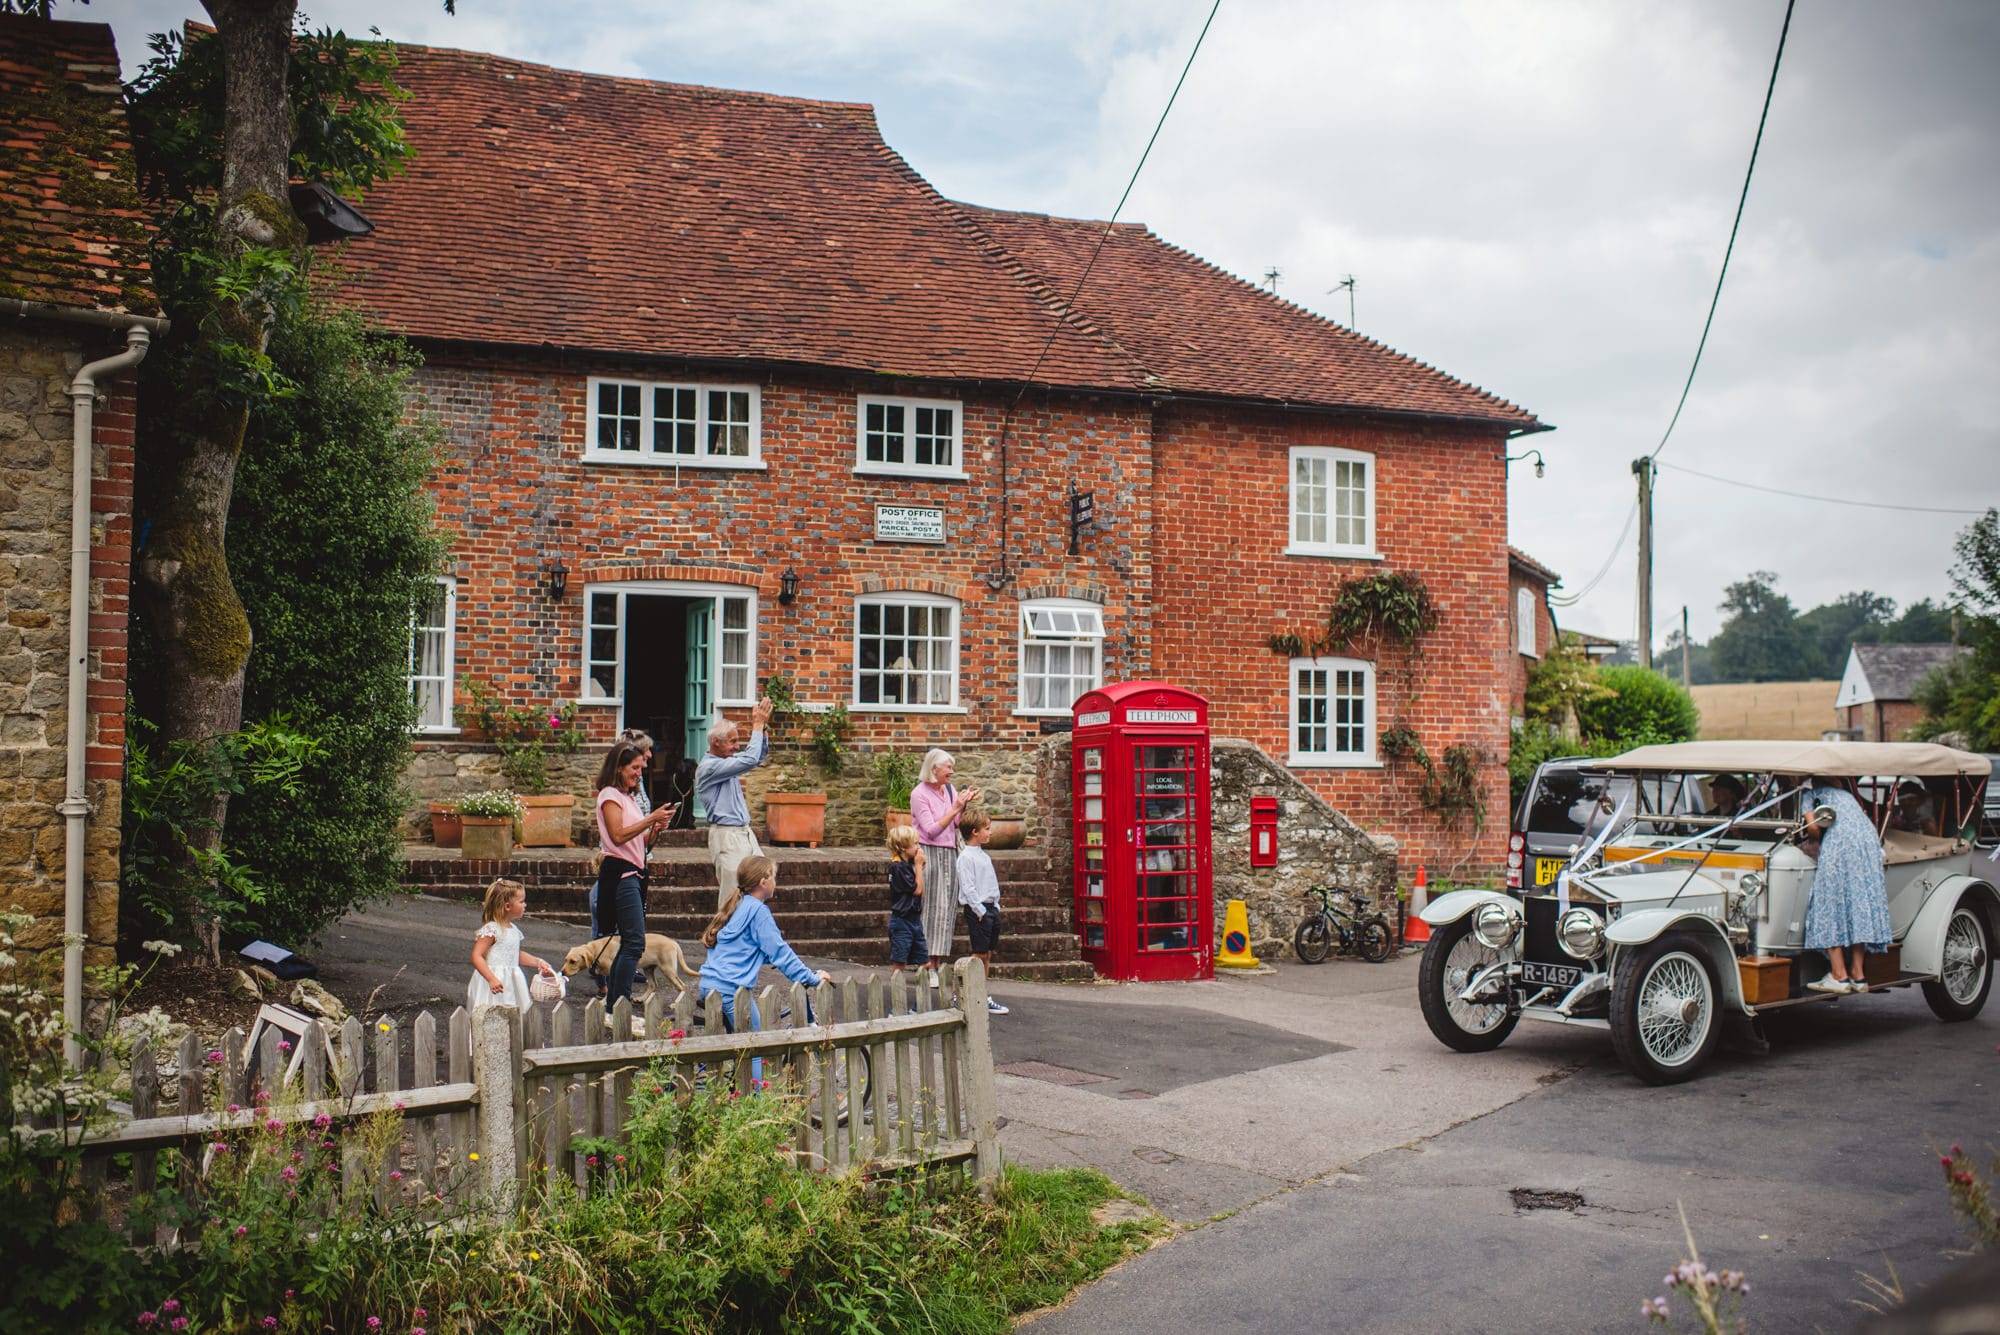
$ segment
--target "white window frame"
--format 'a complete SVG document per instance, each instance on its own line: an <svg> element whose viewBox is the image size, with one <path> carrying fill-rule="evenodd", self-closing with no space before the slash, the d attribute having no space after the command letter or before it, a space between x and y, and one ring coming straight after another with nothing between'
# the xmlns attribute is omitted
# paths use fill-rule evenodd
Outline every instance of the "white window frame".
<svg viewBox="0 0 2000 1335"><path fill-rule="evenodd" d="M440 628L419 624L413 619L409 657L410 669L407 678L413 701L417 698L419 682L438 681L438 694L441 707L441 722L431 723L417 722L414 731L422 735L457 733L454 710L456 594L458 585L454 576L438 576L434 581L443 591L443 623ZM416 671L418 664L418 636L441 629L443 638L442 658L443 670L441 679L422 676Z"/></svg>
<svg viewBox="0 0 2000 1335"><path fill-rule="evenodd" d="M1381 559L1376 547L1376 486L1377 476L1376 457L1369 453L1336 447L1296 446L1288 451L1286 486L1286 553L1292 555L1370 559ZM1335 539L1338 518L1335 503L1337 476L1341 464L1357 465L1365 469L1365 481L1360 489L1365 510L1361 540L1343 543ZM1326 538L1318 542L1299 535L1301 490L1298 474L1301 461L1324 463L1326 470L1323 520Z"/></svg>
<svg viewBox="0 0 2000 1335"><path fill-rule="evenodd" d="M960 702L960 675L964 631L962 603L949 597L907 592L887 592L858 596L854 603L851 640L852 660L850 709L854 712L929 714L961 714L969 712ZM891 702L863 703L862 632L862 613L866 606L925 607L949 612L952 617L952 633L948 644L950 700L946 703L914 704ZM883 665L869 671L874 674L887 675L893 668Z"/></svg>
<svg viewBox="0 0 2000 1335"><path fill-rule="evenodd" d="M964 406L963 401L859 394L856 401L855 473L892 476L909 476L962 479L967 476L964 465ZM914 463L915 414L926 410L948 410L953 414L950 441L952 463L948 466ZM885 460L875 461L867 459L868 412L871 407L900 408L905 413L903 435L905 459L899 462Z"/></svg>
<svg viewBox="0 0 2000 1335"><path fill-rule="evenodd" d="M1033 677L1050 683L1059 680L1079 682L1077 694L1100 687L1103 681L1103 609L1094 602L1062 598L1025 600L1020 604L1019 639L1017 650L1017 707L1015 713L1026 716L1070 716L1070 704L1033 706L1029 705L1029 683ZM1091 680L1084 686L1077 674L1031 674L1028 662L1032 646L1075 648L1088 645L1092 660ZM1075 629L1065 634L1059 628L1043 634L1036 634L1035 619L1052 614L1059 618L1066 614L1078 622Z"/></svg>
<svg viewBox="0 0 2000 1335"><path fill-rule="evenodd" d="M1377 751L1378 720L1376 716L1376 672L1374 663L1358 659L1323 657L1291 658L1288 669L1288 708L1286 734L1291 768L1357 768L1380 767ZM1327 748L1319 751L1300 748L1301 674L1307 672L1324 673L1329 710L1326 720ZM1362 704L1362 718L1358 725L1338 723L1331 705L1339 673L1362 673L1362 690L1357 694ZM1332 749L1337 728L1358 726L1361 749L1343 750Z"/></svg>
<svg viewBox="0 0 2000 1335"><path fill-rule="evenodd" d="M1516 639L1518 652L1522 655L1539 659L1538 644L1538 600L1532 588L1524 586L1516 590Z"/></svg>
<svg viewBox="0 0 2000 1335"><path fill-rule="evenodd" d="M667 596L711 599L710 678L713 705L720 707L746 707L756 704L758 633L758 596L754 588L741 585L649 580L594 583L583 585L580 692L575 704L585 707L618 707L622 711L625 702L622 690L627 666L624 657L625 604L629 596ZM724 662L724 600L737 598L746 602L747 635L744 640L745 662ZM607 695L592 694L595 684L592 668L598 663L613 663L618 692ZM592 656L592 627L613 631L616 657L600 660ZM726 670L743 668L748 694L728 695L723 692ZM598 594L613 598L613 622L593 622ZM744 635L742 630L731 630L729 635Z"/></svg>
<svg viewBox="0 0 2000 1335"><path fill-rule="evenodd" d="M656 467L744 469L760 470L766 467L761 455L761 391L758 385L690 382L658 382L619 377L588 377L586 384L586 417L582 461ZM600 390L608 386L639 390L638 449L634 451L599 447ZM711 430L721 424L711 418L711 393L738 393L748 395L748 454L743 456L710 453ZM692 391L695 397L695 452L676 453L669 442L664 448L656 438L659 396Z"/></svg>

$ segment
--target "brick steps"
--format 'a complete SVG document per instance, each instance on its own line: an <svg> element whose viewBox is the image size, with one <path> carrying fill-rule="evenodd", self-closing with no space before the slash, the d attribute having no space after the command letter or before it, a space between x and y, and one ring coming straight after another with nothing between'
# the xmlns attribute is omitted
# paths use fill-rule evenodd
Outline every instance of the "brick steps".
<svg viewBox="0 0 2000 1335"><path fill-rule="evenodd" d="M886 859L878 851L778 849L780 889L772 908L781 931L799 954L881 967L888 965ZM478 901L493 878L504 875L525 883L534 916L585 925L593 861L586 849L523 849L505 863L468 862L445 851L419 846L406 850L402 881L412 889L450 899ZM1066 890L1046 878L1046 859L1038 849L995 853L1007 923L994 973L1043 980L1089 979L1092 975L1069 928L1070 906ZM699 832L669 832L694 835L699 842L677 847L662 857L658 845L648 868L647 927L685 941L698 937L715 910L715 885ZM961 924L954 954L968 946Z"/></svg>

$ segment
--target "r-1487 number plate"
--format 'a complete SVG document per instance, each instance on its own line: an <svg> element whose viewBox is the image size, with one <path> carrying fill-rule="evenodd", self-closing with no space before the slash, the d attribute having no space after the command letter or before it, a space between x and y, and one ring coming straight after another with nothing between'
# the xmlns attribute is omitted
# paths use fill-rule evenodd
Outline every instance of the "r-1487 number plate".
<svg viewBox="0 0 2000 1335"><path fill-rule="evenodd" d="M1523 962L1521 980L1525 984L1554 986L1564 988L1572 987L1581 981L1583 974L1582 967Z"/></svg>

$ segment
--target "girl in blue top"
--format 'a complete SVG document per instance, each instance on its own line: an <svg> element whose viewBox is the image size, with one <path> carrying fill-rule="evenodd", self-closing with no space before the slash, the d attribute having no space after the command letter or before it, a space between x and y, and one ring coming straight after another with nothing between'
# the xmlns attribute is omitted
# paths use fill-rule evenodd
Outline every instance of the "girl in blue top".
<svg viewBox="0 0 2000 1335"><path fill-rule="evenodd" d="M737 988L754 989L763 967L769 964L793 981L815 986L830 981L830 973L809 968L784 940L767 905L776 889L776 862L767 856L757 855L744 859L738 870L737 890L724 902L700 938L708 952L700 970L699 989L706 1005L717 999L732 1032L735 1026L734 1000ZM761 1079L761 1060L753 1062L753 1079ZM753 1028L761 1022L753 1002L750 1021Z"/></svg>

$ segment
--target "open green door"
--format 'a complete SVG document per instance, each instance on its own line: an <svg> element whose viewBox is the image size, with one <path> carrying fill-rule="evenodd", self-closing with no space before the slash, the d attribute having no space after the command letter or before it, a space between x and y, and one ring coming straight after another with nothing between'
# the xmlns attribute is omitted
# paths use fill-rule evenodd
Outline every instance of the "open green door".
<svg viewBox="0 0 2000 1335"><path fill-rule="evenodd" d="M714 599L701 599L690 602L686 609L686 666L684 755L698 760L707 753L707 731L713 717L712 664L712 626L714 614ZM707 814L696 796L694 816L697 820L705 819Z"/></svg>

